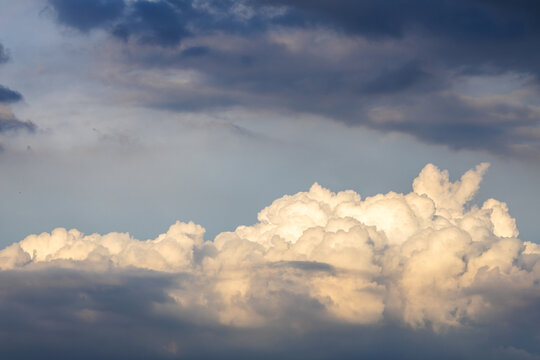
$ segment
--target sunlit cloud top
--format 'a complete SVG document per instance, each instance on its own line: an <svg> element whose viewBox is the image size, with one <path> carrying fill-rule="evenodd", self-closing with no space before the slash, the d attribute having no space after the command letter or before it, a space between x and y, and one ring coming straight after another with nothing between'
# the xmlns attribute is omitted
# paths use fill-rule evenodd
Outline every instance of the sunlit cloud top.
<svg viewBox="0 0 540 360"><path fill-rule="evenodd" d="M283 311L271 292L292 291L298 296L317 302L321 309L344 321L363 324L380 322L384 316L397 317L414 327L430 325L437 330L444 326L459 326L474 322L489 321L491 314L502 311L507 306L504 294L510 289L519 297L538 293L540 248L536 244L520 242L514 219L509 214L505 203L490 198L481 207L467 205L477 191L487 164L481 164L454 183L450 182L448 174L432 165L427 165L413 182L413 192L405 195L392 192L363 199L353 191L333 193L315 183L309 191L278 199L258 214L259 222L252 226L240 226L233 232L220 233L214 241L204 241L204 228L195 224L178 222L154 240L140 241L122 233L84 235L78 231L59 228L49 233L31 235L0 252L0 266L4 269L40 269L55 267L104 271L121 268L136 268L191 275L194 283L170 292L180 306L207 307L223 325L260 326ZM274 308L267 314L267 306Z"/></svg>

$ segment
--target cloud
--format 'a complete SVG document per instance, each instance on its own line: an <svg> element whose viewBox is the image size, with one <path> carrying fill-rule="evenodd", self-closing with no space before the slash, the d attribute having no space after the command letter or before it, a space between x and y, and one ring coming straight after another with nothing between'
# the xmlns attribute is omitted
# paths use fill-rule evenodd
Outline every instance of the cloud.
<svg viewBox="0 0 540 360"><path fill-rule="evenodd" d="M379 336L408 336L417 340L426 336L445 343L474 334L476 341L464 340L454 355L473 350L485 354L495 351L500 358L512 358L513 354L538 354L536 320L540 319L538 308L540 301L540 246L519 240L515 221L508 213L508 205L491 198L479 206L470 204L489 164L482 164L467 172L457 182L450 181L448 172L429 164L413 182L413 190L410 194L387 193L364 198L352 190L334 193L315 183L309 191L281 197L260 212L256 224L220 234L212 241L204 241L204 228L193 223L177 223L153 240L139 241L124 233L86 235L76 230L56 229L50 233L32 235L0 251L0 271L6 291L0 301L0 312L23 312L32 299L32 317L57 333L62 329L86 327L91 339L101 338L96 329L121 326L130 328L128 337L139 337L138 329L152 329L142 343L155 350L176 354L205 351L201 344L177 339L193 336L201 342L199 328L213 339L215 332L223 334L222 341L210 346L209 351L227 350L264 352L274 339L280 339L277 349L299 351L302 345L283 343L279 333L295 334L299 341L314 346L318 335L332 329L373 339ZM440 345L421 345L419 358L428 358ZM372 346L346 344L365 354L375 351ZM22 331L36 327L10 318L12 324ZM507 348L498 351L491 337L498 337ZM251 346L239 340L243 335L256 339ZM43 341L49 345L62 340L54 337ZM407 354L413 354L409 344L402 346ZM515 340L523 333L529 333L520 341Z"/></svg>
<svg viewBox="0 0 540 360"><path fill-rule="evenodd" d="M133 104L184 112L209 111L231 107L252 110L278 109L298 114L312 114L355 126L365 126L382 131L408 134L423 142L442 145L458 150L486 151L498 155L537 159L540 155L538 128L540 123L539 96L540 51L536 51L540 28L535 3L525 0L508 4L498 1L435 1L417 0L404 4L401 0L365 1L298 1L262 0L240 1L113 1L83 2L84 6L76 7L74 2L51 0L60 23L84 31L101 27L114 38L123 40L123 48L115 44L102 53L110 56L98 72L107 83L126 89ZM515 74L529 78L497 99L488 85L480 89L481 96L471 96L460 91L459 84L472 77L501 77ZM88 16L82 9L93 4ZM175 81L187 73L188 81ZM61 15L73 11L74 16Z"/></svg>
<svg viewBox="0 0 540 360"><path fill-rule="evenodd" d="M63 24L84 31L99 27L108 27L111 32L118 30L110 27L112 21L116 21L140 32L155 33L158 45L178 44L186 32L185 25L199 32L211 30L222 30L232 32L267 28L274 25L305 28L322 26L339 30L348 34L366 36L376 40L387 37L400 38L410 31L420 31L437 36L458 39L467 42L501 40L539 34L536 11L539 5L532 1L518 1L508 4L498 1L459 1L451 2L419 0L408 2L406 7L401 0L386 0L377 2L340 0L330 4L324 1L298 1L292 2L279 0L224 1L206 0L202 1L140 0L126 2L122 0L101 0L97 1L83 0L72 1L60 0L48 0L58 14L58 21Z"/></svg>
<svg viewBox="0 0 540 360"><path fill-rule="evenodd" d="M485 99L447 95L440 96L434 95L420 99L415 103L386 105L370 109L368 115L372 127L388 131L407 133L425 142L435 144L444 144L453 149L486 150L494 154L519 157L527 157L535 159L540 155L538 125L540 121L540 109L535 106L529 106L513 102L503 98Z"/></svg>
<svg viewBox="0 0 540 360"><path fill-rule="evenodd" d="M166 46L178 44L183 38L189 36L190 32L186 27L187 21L192 14L193 8L189 2L164 2L138 1L133 4L128 17L115 27L114 34L122 38L127 39L134 35L138 35L141 42Z"/></svg>
<svg viewBox="0 0 540 360"><path fill-rule="evenodd" d="M501 1L479 1L431 2L424 0L409 1L407 7L399 0L386 0L375 3L365 0L352 2L347 0L338 0L331 5L324 1L299 0L292 3L282 0L262 0L254 2L263 5L279 5L288 6L291 10L302 12L304 17L325 22L341 28L346 31L360 33L370 33L376 36L402 36L404 31L414 23L434 32L455 35L465 35L469 32L477 32L476 36L489 36L493 33L500 36L505 34L512 35L518 32L518 25L510 20L514 18L531 21L539 16L535 12L530 13L526 10L533 11L538 8L538 3L529 0L519 1L508 4ZM466 18L459 19L458 15L477 19L479 23L468 23ZM538 27L538 24L526 22L529 27ZM386 16L386 20L381 23L374 21ZM516 29L508 34L509 28ZM507 12L501 15L502 10Z"/></svg>
<svg viewBox="0 0 540 360"><path fill-rule="evenodd" d="M0 135L11 133L21 130L25 130L29 132L34 132L37 127L32 121L22 121L17 118L9 107L4 104L14 103L23 100L23 96L17 91L11 89L0 84ZM10 58L8 52L0 42L0 64L7 62ZM5 147L0 143L0 153L5 151Z"/></svg>
<svg viewBox="0 0 540 360"><path fill-rule="evenodd" d="M471 1L461 0L452 2L419 0L404 3L400 0L386 0L375 2L363 0L357 1L339 0L330 4L325 1L287 1L277 0L221 1L208 0L200 1L141 0L126 2L122 0L78 1L48 0L58 14L58 21L63 24L84 31L102 26L115 35L126 38L133 35L154 45L163 46L177 45L187 36L203 36L216 31L236 34L249 38L261 31L283 27L291 29L305 29L324 28L334 30L352 37L361 36L383 44L387 39L401 40L413 34L423 40L428 40L426 50L443 61L458 62L462 65L494 65L504 70L531 71L539 75L538 59L540 53L531 47L540 33L538 18L538 3L529 0L517 1L510 4L499 1ZM499 51L503 48L514 51ZM435 40L435 44L429 42Z"/></svg>
<svg viewBox="0 0 540 360"><path fill-rule="evenodd" d="M350 40L331 33L314 34L310 32L294 33L275 32L257 39L257 43L240 40L236 37L220 36L219 43L211 39L187 44L185 49L156 52L150 47L133 47L122 65L113 65L107 73L107 81L113 81L134 95L130 97L147 106L185 112L221 109L232 106L255 110L259 109L318 115L353 126L365 126L385 132L407 133L426 143L444 145L452 149L486 151L499 155L536 158L540 155L537 130L540 122L540 108L526 97L537 93L534 89L501 95L474 96L453 90L458 80L448 76L447 72L431 68L427 60L417 61L405 54L416 44L389 43L383 48L369 42ZM193 49L205 49L194 56L185 56ZM363 66L357 66L357 57L363 57ZM124 64L129 64L129 68L138 70L125 70ZM139 71L147 74L142 79Z"/></svg>
<svg viewBox="0 0 540 360"><path fill-rule="evenodd" d="M49 0L49 3L55 8L57 15L57 21L62 24L76 28L82 32L86 32L98 27L105 26L109 24L120 16L124 10L125 4L123 0Z"/></svg>
<svg viewBox="0 0 540 360"><path fill-rule="evenodd" d="M141 0L125 2L121 0L102 0L98 1L86 0L69 1L65 0L48 0L58 15L57 22L84 32L98 28L106 29L113 35L126 41L133 38L142 43L165 47L171 47L180 44L185 38L199 34L215 31L233 32L252 31L266 27L267 23L280 14L262 13L258 14L251 11L244 2L211 0L205 1L177 1L165 0L155 1Z"/></svg>
<svg viewBox="0 0 540 360"><path fill-rule="evenodd" d="M9 103L21 101L23 97L22 96L19 92L10 89L1 85L0 86L0 103Z"/></svg>
<svg viewBox="0 0 540 360"><path fill-rule="evenodd" d="M3 44L0 43L0 64L7 62L10 59L9 52L4 48Z"/></svg>
<svg viewBox="0 0 540 360"><path fill-rule="evenodd" d="M15 131L20 130L25 130L30 132L34 132L36 130L36 126L33 122L29 121L22 121L16 118L15 116L9 108L0 104L0 134L7 132Z"/></svg>
<svg viewBox="0 0 540 360"><path fill-rule="evenodd" d="M367 81L363 88L363 93L374 95L388 93L394 93L406 90L423 81L429 75L422 70L419 64L409 63L411 64L405 64L396 69L390 69L381 73L375 78L369 81Z"/></svg>

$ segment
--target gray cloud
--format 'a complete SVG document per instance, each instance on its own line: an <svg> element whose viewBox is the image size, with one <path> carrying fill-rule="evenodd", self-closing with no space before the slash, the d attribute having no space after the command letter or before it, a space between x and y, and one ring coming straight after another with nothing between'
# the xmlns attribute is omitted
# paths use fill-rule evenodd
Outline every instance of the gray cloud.
<svg viewBox="0 0 540 360"><path fill-rule="evenodd" d="M540 33L539 19L540 7L535 0L522 0L513 2L476 0L440 1L418 0L410 1L394 0L374 1L364 0L357 1L339 0L334 2L301 0L292 2L280 0L254 0L257 4L286 6L304 26L324 25L351 34L356 34L379 40L386 38L403 38L413 31L423 37L435 39L438 43L439 56L444 54L454 61L469 65L491 64L506 69L517 69L532 71L539 75L538 59L540 52L532 47Z"/></svg>
<svg viewBox="0 0 540 360"><path fill-rule="evenodd" d="M17 118L9 107L4 104L6 104L18 102L23 100L23 96L17 91L11 89L0 84L0 135L4 133L10 133L22 130L33 132L37 129L36 125L30 121L22 121ZM0 64L6 62L10 59L9 54L0 42ZM4 146L0 143L0 152L5 150Z"/></svg>
<svg viewBox="0 0 540 360"><path fill-rule="evenodd" d="M264 327L244 328L225 326L201 320L202 315L179 306L167 293L169 288L189 281L181 276L139 271L120 271L105 273L60 269L46 269L38 271L21 271L0 272L0 314L3 320L0 324L0 356L12 359L26 359L36 357L64 359L146 359L201 359L274 358L293 359L311 358L324 359L355 359L359 358L402 359L538 359L540 348L535 338L540 315L537 304L503 316L481 326L467 327L438 334L426 329L410 329L397 322L390 321L376 326L364 326L321 320L318 308L287 292L275 295L283 302L290 302L291 310L286 316ZM298 328L301 323L306 329Z"/></svg>
<svg viewBox="0 0 540 360"><path fill-rule="evenodd" d="M188 19L193 13L193 8L189 2L180 1L176 2L162 1L157 2L143 1L135 1L130 9L128 17L117 24L114 30L113 34L127 40L130 36L137 36L141 42L166 46L176 45L184 38L191 35L190 31L186 27Z"/></svg>
<svg viewBox="0 0 540 360"><path fill-rule="evenodd" d="M210 45L197 47L197 57L185 56L183 52L193 48L154 55L150 49L142 49L126 61L154 74L156 81L141 83L137 78L131 83L130 74L118 69L124 83L148 106L184 111L200 111L231 106L241 106L249 108L282 109L321 115L353 126L362 125L381 130L407 133L425 142L445 145L453 149L485 150L500 155L539 157L540 153L537 134L540 121L540 112L537 106L504 99L500 96L485 100L460 95L450 90L454 81L446 72L432 67L424 61L411 61L402 55L408 50L400 43L381 54L369 47L364 55L364 45L352 44L349 54L339 59L314 58L311 53L295 53L263 37L257 44L249 42L232 51L213 49ZM201 79L183 86L167 84L168 80L159 76L161 69L193 70L202 73ZM358 67L355 63L357 56L363 56L363 67ZM321 46L333 46L332 42ZM240 54L251 54L248 58Z"/></svg>
<svg viewBox="0 0 540 360"><path fill-rule="evenodd" d="M0 86L0 103L11 103L21 101L23 97L22 96L19 92L10 89L1 85Z"/></svg>
<svg viewBox="0 0 540 360"><path fill-rule="evenodd" d="M419 64L410 63L401 65L399 68L386 70L373 79L366 82L363 86L363 92L366 94L376 95L388 93L397 93L408 90L421 83L430 76L423 70Z"/></svg>
<svg viewBox="0 0 540 360"><path fill-rule="evenodd" d="M35 124L29 121L21 121L17 119L9 118L0 118L0 133L17 130L26 130L32 132L34 132L36 128Z"/></svg>
<svg viewBox="0 0 540 360"><path fill-rule="evenodd" d="M92 29L107 25L111 22L119 17L124 9L125 5L124 0L48 0L56 11L58 16L57 20L62 24L79 29L81 31L86 32Z"/></svg>
<svg viewBox="0 0 540 360"><path fill-rule="evenodd" d="M330 3L326 1L308 1L256 0L235 2L210 0L200 1L187 0L183 1L164 0L156 1L139 0L127 3L122 0L78 1L49 0L58 14L58 21L83 31L104 26L115 35L126 38L133 35L144 41L155 45L166 46L176 45L187 36L195 36L214 31L220 31L246 36L277 26L293 28L309 28L319 26L335 29L350 35L360 35L382 42L385 38L402 39L412 32L437 41L439 56L443 54L466 65L492 64L505 69L538 71L538 57L540 53L530 46L535 43L540 31L538 19L539 5L534 1L525 0L509 3L498 1L470 1L460 0L452 2L419 0L404 2L400 0L387 0L375 2L364 0L357 1L341 0ZM512 51L500 51L504 48Z"/></svg>
<svg viewBox="0 0 540 360"><path fill-rule="evenodd" d="M18 119L15 116L7 106L0 105L0 134L3 133L13 131L24 130L32 132L36 131L36 126L33 122L29 121L22 121Z"/></svg>
<svg viewBox="0 0 540 360"><path fill-rule="evenodd" d="M233 33L242 33L246 31L255 31L266 27L267 23L275 21L274 17L263 13L248 17L239 12L244 3L230 0L208 0L200 2L189 0L164 0L156 1L140 0L128 2L121 0L103 0L99 1L85 0L68 1L64 0L48 0L58 15L57 22L84 32L97 28L104 28L116 37L126 40L133 38L142 43L166 47L178 45L181 41L188 37L213 31L223 31Z"/></svg>
<svg viewBox="0 0 540 360"><path fill-rule="evenodd" d="M517 104L512 104L500 99L485 101L469 99L446 95L438 96L429 95L410 104L389 105L371 113L371 126L386 131L393 131L407 133L425 142L437 144L445 144L454 149L486 150L494 154L538 158L540 154L540 132L538 131L540 122L540 112L538 108Z"/></svg>
<svg viewBox="0 0 540 360"><path fill-rule="evenodd" d="M9 53L4 47L2 43L0 43L0 64L9 61L10 58Z"/></svg>
<svg viewBox="0 0 540 360"><path fill-rule="evenodd" d="M295 1L265 0L255 1L137 1L126 3L119 1L97 2L87 16L67 1L51 0L61 23L85 31L91 28L103 28L113 36L124 40L127 52L118 49L120 63L108 63L107 80L136 94L131 98L147 106L183 111L198 111L235 106L251 109L271 109L319 115L344 123L409 134L424 142L444 145L450 148L487 151L498 155L538 157L540 153L537 133L540 125L539 104L514 93L528 93L528 98L539 98L540 52L536 44L540 35L538 3L525 0L509 3L498 1L436 1L418 0L406 3L400 0L368 1ZM521 73L531 79L516 86L507 96L513 96L513 105L500 97L482 105L479 99L460 93L458 84L474 76L495 77ZM198 77L187 85L167 83L167 74L159 81L160 73L169 74L173 71L190 71ZM148 74L144 79L155 77L156 81L141 81L140 72ZM490 88L485 86L483 95L490 97ZM132 79L128 72L138 67Z"/></svg>

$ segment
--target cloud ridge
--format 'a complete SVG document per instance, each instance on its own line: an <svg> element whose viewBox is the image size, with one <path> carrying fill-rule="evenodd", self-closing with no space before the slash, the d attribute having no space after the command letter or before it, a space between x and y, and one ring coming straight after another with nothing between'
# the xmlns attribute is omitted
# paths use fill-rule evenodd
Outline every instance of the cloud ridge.
<svg viewBox="0 0 540 360"><path fill-rule="evenodd" d="M48 268L65 268L103 272L143 269L179 275L182 281L166 290L180 308L207 309L207 315L220 324L243 327L260 326L283 318L300 304L309 304L316 316L352 324L375 324L388 319L397 319L414 328L430 327L436 330L489 321L493 316L514 307L516 297L524 307L539 300L540 246L519 240L515 220L509 215L507 205L492 198L480 205L466 205L474 196L489 164L483 163L465 173L459 181L451 182L448 173L429 163L413 182L413 192L406 194L391 192L364 198L352 190L334 193L315 183L309 191L279 198L259 213L258 223L220 234L212 241L204 241L204 228L197 224L177 222L165 233L152 240L138 241L126 233L117 233L84 235L77 230L56 229L51 232L33 235L0 251L0 269L32 271ZM509 288L515 295L511 298L506 295ZM290 302L295 297L300 303Z"/></svg>

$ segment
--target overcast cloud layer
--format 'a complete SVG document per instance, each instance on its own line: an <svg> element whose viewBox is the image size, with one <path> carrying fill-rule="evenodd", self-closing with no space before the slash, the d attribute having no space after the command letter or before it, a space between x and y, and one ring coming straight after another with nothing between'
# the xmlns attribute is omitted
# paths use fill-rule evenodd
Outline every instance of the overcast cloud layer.
<svg viewBox="0 0 540 360"><path fill-rule="evenodd" d="M101 71L107 83L128 90L134 103L186 112L235 107L251 109L270 109L315 114L353 126L360 125L386 132L407 133L426 143L441 144L453 149L485 150L495 154L537 158L540 154L540 109L539 98L540 52L537 45L540 32L537 1L406 1L394 0L370 1L283 1L257 0L235 1L191 0L128 1L120 0L50 0L47 9L60 25L77 30L81 36L100 30L106 30L112 43L102 52L103 60Z"/></svg>
<svg viewBox="0 0 540 360"><path fill-rule="evenodd" d="M538 353L540 289L540 246L518 240L518 231L505 203L490 198L480 206L467 205L476 193L488 164L483 162L452 184L448 173L428 164L413 182L413 193L401 194L391 192L362 199L354 190L333 193L315 183L309 191L279 198L258 214L258 223L218 235L213 242L204 240L204 228L193 223L178 222L154 240L140 241L125 233L83 235L80 231L58 228L51 232L31 236L0 251L1 284L0 311L3 315L1 352L12 359L38 354L66 358L81 351L89 357L211 357L221 353L225 358L253 354L291 358L311 356L322 358L374 356L381 358L459 358L536 359Z"/></svg>

